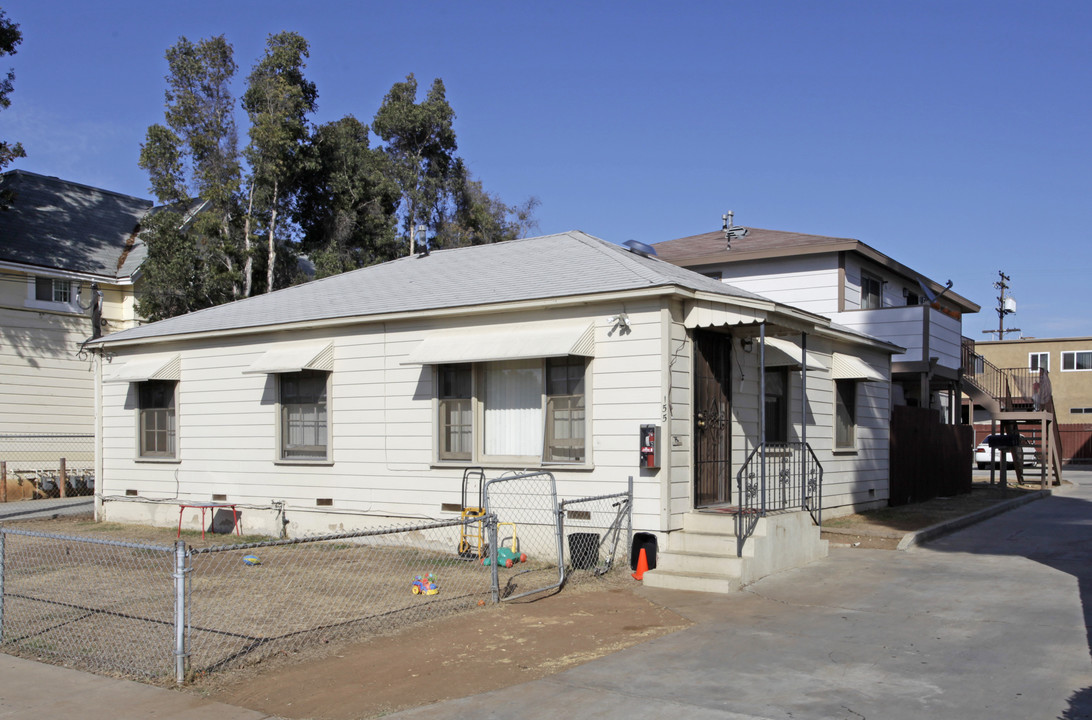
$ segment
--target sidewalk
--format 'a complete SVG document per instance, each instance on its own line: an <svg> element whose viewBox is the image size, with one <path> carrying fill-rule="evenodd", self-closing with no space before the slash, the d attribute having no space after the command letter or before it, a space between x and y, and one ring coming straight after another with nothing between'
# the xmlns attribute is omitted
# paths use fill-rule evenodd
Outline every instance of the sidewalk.
<svg viewBox="0 0 1092 720"><path fill-rule="evenodd" d="M132 681L106 677L0 654L0 719L9 720L77 719L82 720L143 720L149 718L160 720L190 720L214 718L218 720L264 720L273 717L266 714L209 701L187 693L169 690Z"/></svg>

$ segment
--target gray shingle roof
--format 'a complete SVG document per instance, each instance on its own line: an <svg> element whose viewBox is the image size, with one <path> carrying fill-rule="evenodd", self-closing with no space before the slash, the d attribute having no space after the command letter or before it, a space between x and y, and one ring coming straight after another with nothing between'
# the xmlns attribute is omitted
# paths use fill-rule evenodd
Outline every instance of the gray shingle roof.
<svg viewBox="0 0 1092 720"><path fill-rule="evenodd" d="M48 268L101 275L117 279L131 276L144 258L144 247L134 235L141 219L153 205L151 201L20 170L12 170L0 176L0 188L14 191L15 198L11 209L0 213L0 260Z"/></svg>
<svg viewBox="0 0 1092 720"><path fill-rule="evenodd" d="M758 296L655 258L647 258L577 230L564 233L495 244L435 251L424 257L408 257L126 330L103 338L106 342L273 326L282 324L470 306L672 286L729 297L762 299Z"/></svg>

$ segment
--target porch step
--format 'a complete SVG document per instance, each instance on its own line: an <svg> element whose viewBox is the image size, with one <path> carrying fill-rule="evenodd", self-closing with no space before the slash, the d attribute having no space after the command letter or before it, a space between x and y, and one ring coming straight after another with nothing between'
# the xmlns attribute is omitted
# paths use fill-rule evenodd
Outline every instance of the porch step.
<svg viewBox="0 0 1092 720"><path fill-rule="evenodd" d="M765 576L782 570L800 566L827 555L828 543L820 538L820 532L806 512L778 514L757 519L754 533L744 542L742 557L738 557L738 540L735 533L737 519L731 514L692 512L683 517L683 530L668 535L668 547L659 551L656 568L644 574L644 583L651 587L721 593L730 593Z"/></svg>

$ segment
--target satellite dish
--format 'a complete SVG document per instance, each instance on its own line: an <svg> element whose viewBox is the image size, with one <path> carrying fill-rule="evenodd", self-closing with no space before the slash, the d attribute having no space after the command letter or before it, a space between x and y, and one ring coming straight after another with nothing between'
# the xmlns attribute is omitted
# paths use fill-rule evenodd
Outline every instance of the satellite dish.
<svg viewBox="0 0 1092 720"><path fill-rule="evenodd" d="M631 239L624 242L623 245L632 252L645 257L650 257L658 255L653 247L647 244Z"/></svg>
<svg viewBox="0 0 1092 720"><path fill-rule="evenodd" d="M926 285L919 279L918 284L923 296L929 304L933 303L936 299L936 294L932 292L930 288Z"/></svg>

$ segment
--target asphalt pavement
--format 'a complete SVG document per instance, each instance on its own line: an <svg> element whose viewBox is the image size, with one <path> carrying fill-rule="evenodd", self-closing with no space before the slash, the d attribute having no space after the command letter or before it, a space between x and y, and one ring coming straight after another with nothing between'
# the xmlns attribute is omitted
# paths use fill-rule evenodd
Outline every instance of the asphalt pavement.
<svg viewBox="0 0 1092 720"><path fill-rule="evenodd" d="M1089 631L1092 601L1092 471L1069 471L1066 478L1076 485L905 552L836 548L826 560L767 578L731 596L644 589L645 596L695 621L692 627L531 683L387 716L403 720L477 718L534 720L559 717L643 719L686 716L690 720L910 719L939 718L1007 720L1092 718L1092 664ZM0 719L65 718L128 720L138 718L257 720L272 716L208 701L192 694L103 677L0 655Z"/></svg>

